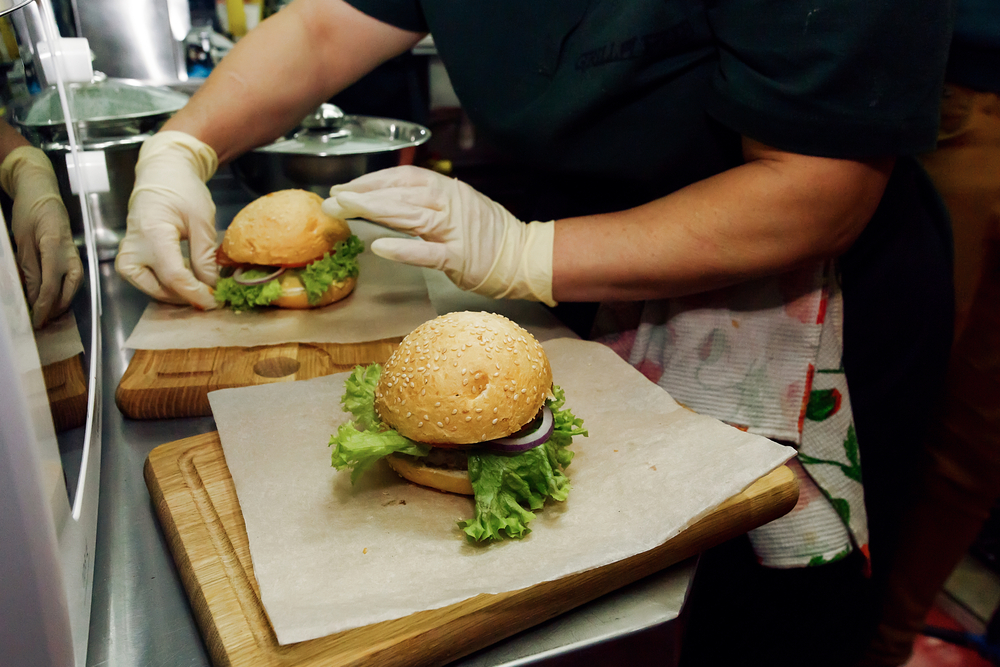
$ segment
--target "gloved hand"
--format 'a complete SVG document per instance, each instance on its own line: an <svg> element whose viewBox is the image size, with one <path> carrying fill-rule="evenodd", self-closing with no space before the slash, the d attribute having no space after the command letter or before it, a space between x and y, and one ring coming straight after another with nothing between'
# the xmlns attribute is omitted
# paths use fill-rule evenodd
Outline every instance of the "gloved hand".
<svg viewBox="0 0 1000 667"><path fill-rule="evenodd" d="M495 298L515 298L541 301L552 306L552 263L554 222L522 222L501 206L466 184L433 171L411 166L402 166L366 174L346 184L334 186L322 208L327 214L340 218L359 217L423 239L382 238L372 242L371 250L381 257L409 264L441 270L460 288Z"/></svg>
<svg viewBox="0 0 1000 667"><path fill-rule="evenodd" d="M17 261L24 278L28 300L32 307L32 325L37 329L67 310L82 280L83 268L80 256L71 234L69 217L61 197L55 173L49 159L39 148L22 146L11 151L0 166L0 185L13 200L11 228L17 249Z"/></svg>
<svg viewBox="0 0 1000 667"><path fill-rule="evenodd" d="M211 147L192 136L179 131L161 131L143 142L136 167L136 182L129 201L126 234L120 244L115 264L118 273L136 287L156 299L172 303L189 303L201 309L217 308L211 287L217 282L215 208L206 184L218 167L217 155ZM182 239L189 240L190 268L185 264L180 245Z"/></svg>

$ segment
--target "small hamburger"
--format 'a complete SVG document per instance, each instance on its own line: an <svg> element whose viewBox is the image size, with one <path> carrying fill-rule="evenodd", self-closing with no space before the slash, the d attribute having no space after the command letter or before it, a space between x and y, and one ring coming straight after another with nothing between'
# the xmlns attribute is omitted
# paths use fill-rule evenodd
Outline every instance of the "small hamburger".
<svg viewBox="0 0 1000 667"><path fill-rule="evenodd" d="M503 316L482 312L451 313L425 323L406 336L383 367L377 364L356 368L346 382L343 406L355 419L342 425L331 439L333 467L352 470L352 482L383 457L399 475L416 484L451 493L475 496L475 517L458 523L472 541L520 538L529 532L527 525L547 499L565 500L571 487L564 471L574 455L567 449L575 435L587 435L582 422L564 407L564 392L552 383L552 372L543 347L526 331Z"/></svg>
<svg viewBox="0 0 1000 667"><path fill-rule="evenodd" d="M363 244L350 230L345 221L327 215L321 210L322 198L317 194L301 190L283 190L258 198L240 211L227 229L216 256L221 276L215 288L215 299L221 305L228 305L238 311L264 306L299 309L320 307L345 298L354 289L358 272L357 256L363 251Z"/></svg>

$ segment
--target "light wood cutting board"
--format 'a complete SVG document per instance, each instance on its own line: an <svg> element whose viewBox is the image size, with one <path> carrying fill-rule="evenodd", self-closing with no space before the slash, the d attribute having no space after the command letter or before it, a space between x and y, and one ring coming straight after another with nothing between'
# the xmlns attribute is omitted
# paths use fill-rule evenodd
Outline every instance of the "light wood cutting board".
<svg viewBox="0 0 1000 667"><path fill-rule="evenodd" d="M451 661L542 622L783 515L795 505L798 495L797 481L792 471L783 465L738 494L674 538L652 550L611 565L504 594L482 595L450 606L286 646L279 645L262 606L250 556L244 521L217 432L210 433L158 446L149 455L144 468L145 480L210 655L215 666L279 667L437 665Z"/></svg>
<svg viewBox="0 0 1000 667"><path fill-rule="evenodd" d="M85 425L88 405L88 392L87 379L82 365L81 354L43 366L42 371L55 431L58 433Z"/></svg>
<svg viewBox="0 0 1000 667"><path fill-rule="evenodd" d="M180 350L136 350L116 389L116 403L123 414L134 419L154 419L205 416L212 414L207 393L220 389L308 379L350 370L357 365L386 361L403 337L395 337L376 341L350 344L295 343L267 346L188 349Z"/></svg>

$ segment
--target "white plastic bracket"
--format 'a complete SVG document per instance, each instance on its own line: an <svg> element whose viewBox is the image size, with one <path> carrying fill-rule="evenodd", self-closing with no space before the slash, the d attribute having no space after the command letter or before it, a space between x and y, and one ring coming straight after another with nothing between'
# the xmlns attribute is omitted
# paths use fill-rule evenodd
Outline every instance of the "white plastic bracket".
<svg viewBox="0 0 1000 667"><path fill-rule="evenodd" d="M92 55L87 38L58 38L55 42L55 49L50 49L47 41L38 41L37 46L38 59L41 63L45 79L52 84L56 81L55 60L59 61L64 83L90 83L93 79Z"/></svg>
<svg viewBox="0 0 1000 667"><path fill-rule="evenodd" d="M77 153L79 168L74 162L72 153L66 153L66 159L68 176L72 194L78 194L81 190L81 183L86 193L94 193L109 192L110 184L104 151L83 151Z"/></svg>

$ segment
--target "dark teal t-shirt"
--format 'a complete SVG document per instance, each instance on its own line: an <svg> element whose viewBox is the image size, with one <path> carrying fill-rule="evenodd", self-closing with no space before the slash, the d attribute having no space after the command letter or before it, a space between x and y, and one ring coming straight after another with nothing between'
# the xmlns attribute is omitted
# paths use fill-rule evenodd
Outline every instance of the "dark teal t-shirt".
<svg viewBox="0 0 1000 667"><path fill-rule="evenodd" d="M654 183L662 194L731 167L740 161L740 134L784 150L815 155L849 158L916 153L934 147L951 20L951 0L668 0L623 2L619 0L347 0L362 12L404 29L431 33L464 110L493 144L540 168Z"/></svg>

